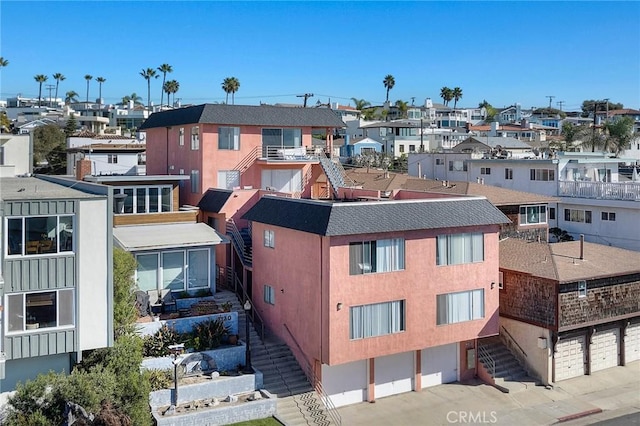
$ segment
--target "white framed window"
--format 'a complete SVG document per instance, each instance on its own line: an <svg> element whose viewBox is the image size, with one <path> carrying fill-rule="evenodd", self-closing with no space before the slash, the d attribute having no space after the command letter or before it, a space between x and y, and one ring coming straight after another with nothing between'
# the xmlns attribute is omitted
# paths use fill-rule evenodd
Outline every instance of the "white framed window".
<svg viewBox="0 0 640 426"><path fill-rule="evenodd" d="M274 146L282 148L293 148L302 146L302 128L264 128L262 131L262 146Z"/></svg>
<svg viewBox="0 0 640 426"><path fill-rule="evenodd" d="M404 153L405 151L405 149L404 144L399 144L399 151L400 153Z"/></svg>
<svg viewBox="0 0 640 426"><path fill-rule="evenodd" d="M604 221L615 221L616 219L616 213L614 212L602 212L601 215L601 220Z"/></svg>
<svg viewBox="0 0 640 426"><path fill-rule="evenodd" d="M114 187L114 194L123 194L127 196L124 200L123 206L118 213L123 214L133 214L146 213L167 212L172 211L172 186L155 185L155 186L116 187Z"/></svg>
<svg viewBox="0 0 640 426"><path fill-rule="evenodd" d="M110 164L117 164L118 162L118 158L117 154L108 154L107 157L107 162Z"/></svg>
<svg viewBox="0 0 640 426"><path fill-rule="evenodd" d="M449 167L449 171L467 171L467 164L465 161L459 160L451 161L450 159L448 169Z"/></svg>
<svg viewBox="0 0 640 426"><path fill-rule="evenodd" d="M481 167L480 172L481 175L490 175L491 173L491 168L487 167Z"/></svg>
<svg viewBox="0 0 640 426"><path fill-rule="evenodd" d="M219 127L218 142L218 150L240 150L240 127Z"/></svg>
<svg viewBox="0 0 640 426"><path fill-rule="evenodd" d="M179 144L180 146L184 146L184 128L180 128L179 131L179 135L178 140L179 138Z"/></svg>
<svg viewBox="0 0 640 426"><path fill-rule="evenodd" d="M416 152L415 145L411 145L410 143L409 148L409 152L413 153Z"/></svg>
<svg viewBox="0 0 640 426"><path fill-rule="evenodd" d="M220 170L217 174L217 181L218 183L217 188L226 189L232 189L240 186L240 170Z"/></svg>
<svg viewBox="0 0 640 426"><path fill-rule="evenodd" d="M592 223L592 212L587 210L565 209L564 212L564 220L569 222Z"/></svg>
<svg viewBox="0 0 640 426"><path fill-rule="evenodd" d="M6 237L4 242L6 249L5 253L9 256L24 256L43 255L70 252L74 251L74 215L53 215L51 216L12 217L6 218Z"/></svg>
<svg viewBox="0 0 640 426"><path fill-rule="evenodd" d="M7 320L6 329L7 334L30 332L45 329L55 329L72 328L75 324L75 298L74 289L59 289L46 291L10 294L5 295L6 315Z"/></svg>
<svg viewBox="0 0 640 426"><path fill-rule="evenodd" d="M484 233L462 233L460 234L455 234L441 235L437 236L437 265L454 265L459 264L480 262L484 261Z"/></svg>
<svg viewBox="0 0 640 426"><path fill-rule="evenodd" d="M406 330L405 319L405 300L394 301L356 306L350 307L350 339L352 340L380 336L402 332Z"/></svg>
<svg viewBox="0 0 640 426"><path fill-rule="evenodd" d="M504 280L503 273L501 270L499 273L499 283L498 288L500 289L504 289Z"/></svg>
<svg viewBox="0 0 640 426"><path fill-rule="evenodd" d="M273 230L264 230L264 246L267 247L271 248L275 248L275 234Z"/></svg>
<svg viewBox="0 0 640 426"><path fill-rule="evenodd" d="M546 206L540 205L538 206L520 206L519 211L519 219L520 225L525 225L546 223L547 221Z"/></svg>
<svg viewBox="0 0 640 426"><path fill-rule="evenodd" d="M191 190L192 193L199 193L200 191L200 181L199 170L191 170L190 178Z"/></svg>
<svg viewBox="0 0 640 426"><path fill-rule="evenodd" d="M191 128L191 150L199 150L199 126L195 126Z"/></svg>
<svg viewBox="0 0 640 426"><path fill-rule="evenodd" d="M555 181L555 170L551 169L530 169L530 180L543 181Z"/></svg>
<svg viewBox="0 0 640 426"><path fill-rule="evenodd" d="M349 265L350 275L355 275L396 271L404 270L405 266L405 240L401 238L389 239L359 242L353 242L349 244Z"/></svg>
<svg viewBox="0 0 640 426"><path fill-rule="evenodd" d="M511 168L505 168L505 179L508 180L513 180L513 169Z"/></svg>
<svg viewBox="0 0 640 426"><path fill-rule="evenodd" d="M151 253L139 253L135 255L137 263L135 278L138 289L145 291L164 289L168 288L176 292L210 287L211 272L210 249L206 248L197 249L164 251Z"/></svg>
<svg viewBox="0 0 640 426"><path fill-rule="evenodd" d="M273 287L269 285L264 285L264 293L263 298L264 296L264 302L265 302L271 305L275 305L275 291Z"/></svg>
<svg viewBox="0 0 640 426"><path fill-rule="evenodd" d="M587 285L586 281L583 280L578 282L578 297L582 298L587 296Z"/></svg>
<svg viewBox="0 0 640 426"><path fill-rule="evenodd" d="M437 325L442 325L458 323L484 318L484 289L473 290L437 295Z"/></svg>
<svg viewBox="0 0 640 426"><path fill-rule="evenodd" d="M299 169L263 169L261 173L261 189L283 192L297 192L302 191L303 179L302 171Z"/></svg>

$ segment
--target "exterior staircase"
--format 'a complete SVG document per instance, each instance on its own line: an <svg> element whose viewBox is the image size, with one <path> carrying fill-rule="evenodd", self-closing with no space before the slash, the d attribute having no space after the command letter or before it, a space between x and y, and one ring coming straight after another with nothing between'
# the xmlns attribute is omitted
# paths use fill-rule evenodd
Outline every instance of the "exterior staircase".
<svg viewBox="0 0 640 426"><path fill-rule="evenodd" d="M335 162L328 158L321 156L319 159L321 167L325 173L334 193L337 194L338 192L338 188L346 186L344 175L341 167L336 164Z"/></svg>
<svg viewBox="0 0 640 426"><path fill-rule="evenodd" d="M277 408L277 417L279 421L288 426L304 425L316 425L320 426L339 425L340 421L336 413L328 413L320 396L316 392L288 346L276 337L267 335L262 339L254 327L250 325L249 332L252 366L259 370L263 373L263 388L278 397ZM240 338L246 342L246 314L241 303L236 294L231 291L220 291L215 293L215 298L218 303L230 302L233 310L238 313L238 330Z"/></svg>
<svg viewBox="0 0 640 426"><path fill-rule="evenodd" d="M495 387L506 393L515 393L536 385L536 381L530 377L515 355L509 349L503 342L500 337L491 337L493 338L484 339L479 342L478 358L485 369L493 378Z"/></svg>

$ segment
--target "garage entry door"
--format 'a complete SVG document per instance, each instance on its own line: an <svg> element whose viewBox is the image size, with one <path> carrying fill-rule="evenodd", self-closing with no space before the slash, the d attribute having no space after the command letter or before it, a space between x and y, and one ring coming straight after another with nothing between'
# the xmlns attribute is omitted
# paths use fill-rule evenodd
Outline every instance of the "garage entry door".
<svg viewBox="0 0 640 426"><path fill-rule="evenodd" d="M375 367L375 399L386 396L413 391L413 386L414 362L415 352L410 352L403 353L376 358L374 363Z"/></svg>
<svg viewBox="0 0 640 426"><path fill-rule="evenodd" d="M614 367L619 365L619 328L618 328L601 331L597 331L592 337L590 348L590 352L591 372L594 372L609 368Z"/></svg>
<svg viewBox="0 0 640 426"><path fill-rule="evenodd" d="M421 366L422 372L422 387L424 388L441 384L454 382L458 380L457 374L458 370L457 368L458 354L457 349L459 344L451 344L428 348L422 350Z"/></svg>
<svg viewBox="0 0 640 426"><path fill-rule="evenodd" d="M627 326L625 340L625 363L627 363L635 361L640 360L640 322L635 324L631 324Z"/></svg>
<svg viewBox="0 0 640 426"><path fill-rule="evenodd" d="M585 374L585 335L580 336L568 337L561 337L556 346L555 361L555 382L562 380L580 376Z"/></svg>
<svg viewBox="0 0 640 426"><path fill-rule="evenodd" d="M322 385L326 394L329 396L333 404L337 407L362 402L366 400L367 379L367 372L368 360L363 360L335 366L322 365Z"/></svg>

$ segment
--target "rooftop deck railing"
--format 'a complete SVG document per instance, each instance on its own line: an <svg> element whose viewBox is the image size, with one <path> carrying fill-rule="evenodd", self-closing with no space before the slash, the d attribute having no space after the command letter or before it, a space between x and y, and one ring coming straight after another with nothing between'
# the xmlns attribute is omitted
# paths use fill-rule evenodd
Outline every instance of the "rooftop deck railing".
<svg viewBox="0 0 640 426"><path fill-rule="evenodd" d="M571 197L595 199L616 200L640 201L640 182L601 182L579 181L559 181L558 196L565 197Z"/></svg>

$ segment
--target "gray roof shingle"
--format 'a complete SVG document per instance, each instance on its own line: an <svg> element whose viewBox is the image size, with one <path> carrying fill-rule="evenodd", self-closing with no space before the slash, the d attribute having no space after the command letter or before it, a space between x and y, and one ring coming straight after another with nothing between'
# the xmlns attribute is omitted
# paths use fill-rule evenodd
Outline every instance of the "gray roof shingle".
<svg viewBox="0 0 640 426"><path fill-rule="evenodd" d="M255 126L312 127L342 128L346 126L333 110L322 108L280 107L265 105L256 106L215 104L203 104L194 106L153 113L141 126L140 130L163 127L200 123L217 124L233 126L247 125Z"/></svg>
<svg viewBox="0 0 640 426"><path fill-rule="evenodd" d="M509 223L509 219L486 199L474 197L461 197L457 199L405 200L400 201L362 202L338 202L334 203L321 201L294 199L270 196L264 196L242 217L248 220L325 236L349 235L456 227L490 225Z"/></svg>
<svg viewBox="0 0 640 426"><path fill-rule="evenodd" d="M232 190L220 189L208 189L203 196L199 202L198 206L202 211L219 213L226 202L232 194L234 192Z"/></svg>

